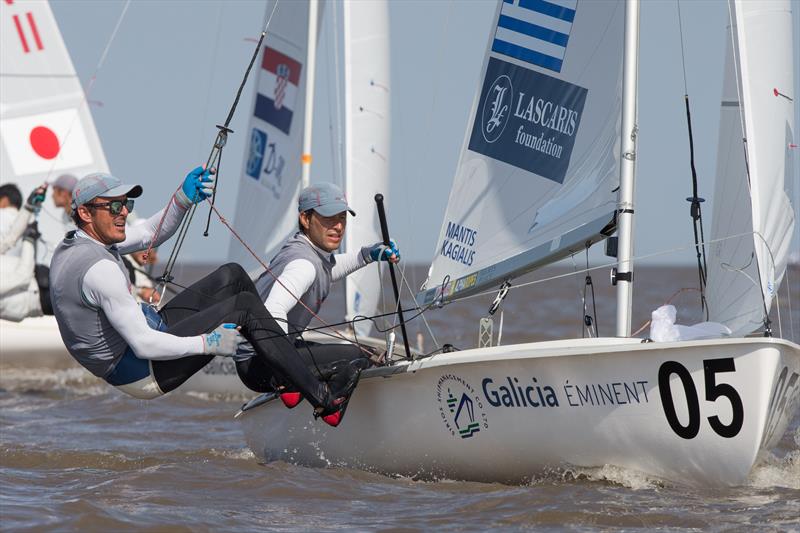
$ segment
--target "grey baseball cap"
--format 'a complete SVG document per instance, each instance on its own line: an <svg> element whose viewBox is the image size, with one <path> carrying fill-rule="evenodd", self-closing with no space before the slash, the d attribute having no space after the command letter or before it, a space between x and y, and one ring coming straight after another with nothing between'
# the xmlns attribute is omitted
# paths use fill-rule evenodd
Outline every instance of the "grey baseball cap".
<svg viewBox="0 0 800 533"><path fill-rule="evenodd" d="M74 210L81 205L85 204L98 197L113 197L126 195L129 199L138 197L142 194L143 190L140 185L135 185L123 184L118 178L106 173L94 173L81 178L77 183L72 193L72 202Z"/></svg>
<svg viewBox="0 0 800 533"><path fill-rule="evenodd" d="M305 188L300 193L298 203L298 211L301 212L307 211L312 209L321 215L326 217L331 216L347 211L353 216L357 214L349 207L345 196L341 189L336 185L332 183L320 183Z"/></svg>
<svg viewBox="0 0 800 533"><path fill-rule="evenodd" d="M52 186L58 188L62 189L71 193L74 189L78 181L78 180L74 175L68 174L61 174L57 179L52 182Z"/></svg>

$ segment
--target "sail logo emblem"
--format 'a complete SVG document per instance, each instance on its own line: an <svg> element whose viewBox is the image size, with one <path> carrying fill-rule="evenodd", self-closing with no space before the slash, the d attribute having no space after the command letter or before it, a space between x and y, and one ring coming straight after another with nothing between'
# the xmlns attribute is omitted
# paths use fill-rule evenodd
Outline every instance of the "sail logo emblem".
<svg viewBox="0 0 800 533"><path fill-rule="evenodd" d="M465 380L459 376L451 374L445 374L440 377L437 383L436 393L440 416L444 426L452 436L462 439L472 438L482 430L488 430L488 421L483 403L473 387Z"/></svg>
<svg viewBox="0 0 800 533"><path fill-rule="evenodd" d="M267 134L257 128L253 128L251 134L250 143L248 153L248 158L246 164L246 174L251 177L257 180L259 179L267 141Z"/></svg>
<svg viewBox="0 0 800 533"><path fill-rule="evenodd" d="M468 149L492 159L500 161L559 184L563 183L570 164L584 109L588 90L560 79L501 60L490 56L485 73L480 99L482 106L475 111Z"/></svg>
<svg viewBox="0 0 800 533"><path fill-rule="evenodd" d="M493 83L484 100L482 114L483 119L482 134L487 143L494 143L502 134L508 122L510 111L510 105L513 100L513 86L510 78L506 75L500 75Z"/></svg>

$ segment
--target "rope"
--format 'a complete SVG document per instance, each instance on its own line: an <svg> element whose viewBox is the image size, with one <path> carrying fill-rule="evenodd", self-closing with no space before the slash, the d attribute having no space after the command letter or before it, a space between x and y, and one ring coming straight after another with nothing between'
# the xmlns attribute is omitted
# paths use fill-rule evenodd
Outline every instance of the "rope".
<svg viewBox="0 0 800 533"><path fill-rule="evenodd" d="M220 167L222 151L227 141L227 134L232 131L229 126L239 102L243 90L266 35L280 0L276 0L259 38L225 121L223 126L217 125L218 131L217 135L204 168L218 171ZM183 244L198 204L196 202L199 191L197 191L189 209L188 215L183 218L179 227L177 241L168 259L161 282L165 284L173 279L171 273ZM216 196L219 184L219 172L217 178L211 198L209 213L204 235L208 237L208 230L210 223L211 212L214 208ZM166 215L166 210L157 228L156 238L162 226ZM147 253L149 254L155 241L155 236L149 245Z"/></svg>
<svg viewBox="0 0 800 533"><path fill-rule="evenodd" d="M559 279L577 274L613 267L618 264L613 262L586 269L578 270L541 279L514 285L512 289L519 289L523 287ZM694 243L669 249L642 255L634 256L631 260L639 261L676 253L677 252L685 251L694 247ZM759 232L745 232L703 242L702 244L707 245L732 239L752 235L759 235ZM497 289L493 289L458 298L458 300L465 300L490 295L495 293ZM446 285L446 281L440 285Z"/></svg>

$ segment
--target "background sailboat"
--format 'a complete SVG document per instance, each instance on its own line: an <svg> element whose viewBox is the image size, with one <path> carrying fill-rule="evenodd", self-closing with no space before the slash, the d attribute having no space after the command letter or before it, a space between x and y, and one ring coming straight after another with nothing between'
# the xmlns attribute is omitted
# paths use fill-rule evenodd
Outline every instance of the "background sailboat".
<svg viewBox="0 0 800 533"><path fill-rule="evenodd" d="M247 163L241 177L234 225L244 240L267 264L290 235L297 231L297 199L300 189L315 181L334 181L342 187L357 215L347 226L343 252L382 240L373 196L388 189L390 127L389 102L388 6L386 2L335 2L323 6L313 1L279 4L272 25L273 31L265 52L248 133ZM371 267L352 274L344 280L346 296L345 320L376 314L381 293L380 269ZM328 126L328 146L318 146L315 151L330 150L333 168L312 166L311 131L316 122L316 128ZM228 256L258 276L264 269L237 239L232 239ZM329 104L329 116L315 116L312 107L315 93L325 94ZM369 335L372 324L369 320L354 323L359 338ZM266 14L271 12L273 4L267 3Z"/></svg>
<svg viewBox="0 0 800 533"><path fill-rule="evenodd" d="M458 299L584 247L612 233L616 221L621 227L617 332L623 337L579 339L492 347L447 353L366 372L350 403L346 421L335 431L313 424L306 413L287 412L276 401L244 412L242 418L249 445L259 457L311 464L336 464L414 476L516 482L556 465L598 466L614 464L688 484L732 485L744 482L760 451L772 448L780 438L797 407L800 388L800 346L776 337L715 339L659 343L629 337L632 270L633 172L636 155L636 75L638 40L638 1L530 3L506 1L499 3L451 197L426 292L419 298L426 302ZM788 32L789 2L777 2L762 10L731 0L731 15L738 36L766 30ZM794 65L790 46L776 59L738 54L741 62L755 62L791 74ZM615 202L610 195L617 186L613 165L618 165L620 192ZM783 115L780 132L794 131L792 120ZM619 142L608 131L609 121L618 132ZM791 33L779 37L778 43L791 42ZM611 121L599 118L612 106ZM583 206L577 216L569 199ZM784 216L778 227L793 223Z"/></svg>
<svg viewBox="0 0 800 533"><path fill-rule="evenodd" d="M0 183L16 183L25 195L36 186L53 180L64 172L79 176L98 171L108 171L108 167L82 86L78 78L48 2L23 2L11 0L0 3L0 48L2 55L2 72L0 76L0 135L2 150L0 161ZM68 357L52 316L25 319L20 324L0 320L0 350L3 360L56 360ZM62 212L47 199L37 220L43 236L37 248L37 262L47 264L55 247L62 237Z"/></svg>

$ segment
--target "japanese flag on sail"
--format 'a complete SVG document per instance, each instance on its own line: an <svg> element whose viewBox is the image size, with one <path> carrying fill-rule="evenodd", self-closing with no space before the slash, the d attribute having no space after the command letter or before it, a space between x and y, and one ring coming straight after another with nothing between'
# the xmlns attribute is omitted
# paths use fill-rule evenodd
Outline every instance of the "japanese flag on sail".
<svg viewBox="0 0 800 533"><path fill-rule="evenodd" d="M13 169L15 175L20 176L38 173L43 173L92 164L93 160L83 126L76 108L1 120L0 121L0 137Z"/></svg>
<svg viewBox="0 0 800 533"><path fill-rule="evenodd" d="M265 46L254 112L254 116L277 128L288 136L291 127L292 117L298 91L301 69L301 63L272 48Z"/></svg>

